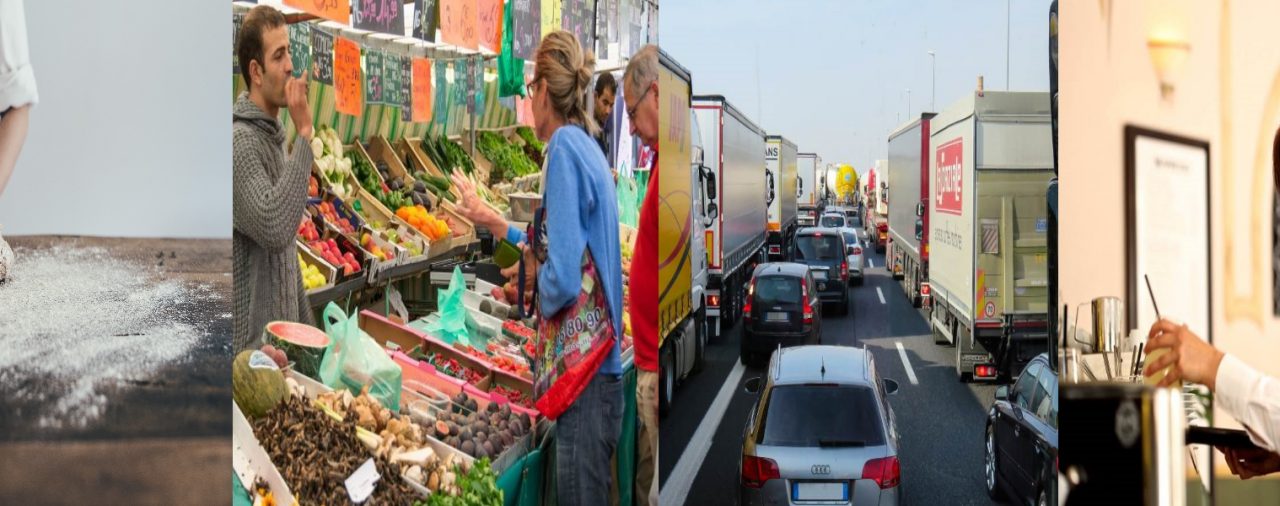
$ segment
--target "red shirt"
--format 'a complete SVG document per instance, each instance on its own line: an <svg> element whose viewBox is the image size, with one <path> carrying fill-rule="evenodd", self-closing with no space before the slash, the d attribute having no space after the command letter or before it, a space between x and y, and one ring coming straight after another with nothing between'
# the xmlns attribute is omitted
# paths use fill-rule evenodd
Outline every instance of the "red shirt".
<svg viewBox="0 0 1280 506"><path fill-rule="evenodd" d="M658 310L657 223L659 176L656 150L645 195L639 214L638 231L634 252L631 275L629 279L631 320L634 342L634 355L635 365L638 369L650 372L658 372Z"/></svg>

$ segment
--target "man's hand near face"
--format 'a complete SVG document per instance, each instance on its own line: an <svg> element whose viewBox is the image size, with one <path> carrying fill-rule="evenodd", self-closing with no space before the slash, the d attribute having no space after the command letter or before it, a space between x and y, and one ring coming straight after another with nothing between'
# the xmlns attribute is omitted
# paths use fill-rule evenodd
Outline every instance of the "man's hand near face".
<svg viewBox="0 0 1280 506"><path fill-rule="evenodd" d="M308 81L303 77L301 78L288 78L285 88L287 105L290 117L297 129L299 135L309 142L313 134L312 118L308 102Z"/></svg>

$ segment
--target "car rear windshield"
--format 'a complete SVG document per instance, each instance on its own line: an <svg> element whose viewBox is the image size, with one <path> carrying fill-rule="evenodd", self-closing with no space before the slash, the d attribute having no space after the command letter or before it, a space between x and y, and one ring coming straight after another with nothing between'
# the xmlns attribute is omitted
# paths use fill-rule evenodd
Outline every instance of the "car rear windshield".
<svg viewBox="0 0 1280 506"><path fill-rule="evenodd" d="M800 236L795 239L796 260L830 260L844 258L840 237L833 235L827 234L823 235Z"/></svg>
<svg viewBox="0 0 1280 506"><path fill-rule="evenodd" d="M861 218L855 215L848 218L849 223L847 226L855 228L859 228L863 226Z"/></svg>
<svg viewBox="0 0 1280 506"><path fill-rule="evenodd" d="M871 388L858 386L818 385L788 385L773 388L770 394L758 444L773 446L804 447L829 446L876 446L884 444L881 416Z"/></svg>
<svg viewBox="0 0 1280 506"><path fill-rule="evenodd" d="M846 230L841 232L848 246L856 245L857 241L856 233L852 231Z"/></svg>
<svg viewBox="0 0 1280 506"><path fill-rule="evenodd" d="M760 305L781 304L801 304L801 280L795 277L787 276L768 276L756 279L756 284L754 294L755 302Z"/></svg>
<svg viewBox="0 0 1280 506"><path fill-rule="evenodd" d="M835 216L823 216L821 219L820 225L824 227L829 227L834 228L843 227L845 220L843 217Z"/></svg>

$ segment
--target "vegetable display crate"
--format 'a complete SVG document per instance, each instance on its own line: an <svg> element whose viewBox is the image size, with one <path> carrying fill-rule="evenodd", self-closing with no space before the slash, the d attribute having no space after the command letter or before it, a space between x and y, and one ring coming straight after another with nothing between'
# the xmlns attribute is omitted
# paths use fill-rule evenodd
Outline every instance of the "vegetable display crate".
<svg viewBox="0 0 1280 506"><path fill-rule="evenodd" d="M385 348L397 348L409 358L407 354L415 348L420 348L423 354L435 353L443 360L471 370L476 375L469 381L465 378L457 378L464 383L472 383L486 392L493 373L492 365L455 348L426 333L405 325L398 324L374 312L366 310L359 313L359 326L379 344ZM439 385L441 390L450 395L456 395L460 389L460 385Z"/></svg>
<svg viewBox="0 0 1280 506"><path fill-rule="evenodd" d="M387 164L389 174L407 184L412 185L418 182L408 170L412 167L407 167L405 158L383 137L375 136L370 139L367 144L369 155L377 162L383 162ZM425 194L430 202L428 209L433 211L438 208L441 198L431 191L426 191Z"/></svg>
<svg viewBox="0 0 1280 506"><path fill-rule="evenodd" d="M366 277L358 276L347 280L337 282L333 287L307 294L307 298L309 305L313 308L322 308L330 302L340 302L357 292L368 286ZM316 316L316 321L320 321L318 316Z"/></svg>
<svg viewBox="0 0 1280 506"><path fill-rule="evenodd" d="M306 291L306 295L310 296L333 288L337 277L337 270L331 265L312 252L305 244L298 240L295 240L296 251L302 256L305 264L315 266L325 278L324 284Z"/></svg>
<svg viewBox="0 0 1280 506"><path fill-rule="evenodd" d="M423 150L421 146L422 138L401 138L394 147L395 151L401 159L406 161L405 166L406 170L415 171L422 171L431 175L447 179L450 177L440 169ZM449 192L454 196L455 201L462 197L461 190L452 185Z"/></svg>
<svg viewBox="0 0 1280 506"><path fill-rule="evenodd" d="M488 184L494 184L505 180L501 169L477 146L474 150L471 141L471 135L464 133L460 142L464 150L473 154L472 158L476 166L477 172L483 174L482 181ZM475 131L476 145L480 143L479 139L482 132L486 132L499 135L508 143L513 144L518 147L523 146L523 142L516 133L517 126L512 126L493 129L479 129ZM482 176L478 173L477 178Z"/></svg>
<svg viewBox="0 0 1280 506"><path fill-rule="evenodd" d="M421 264L421 268L425 269L429 260L439 256L450 248L451 244L450 238L440 241L432 241L416 229L390 211L365 190L361 189L356 191L353 206L358 206L361 213L372 223L385 224L388 229L392 229L402 236L411 236L422 242L426 247L421 255L407 259L406 263Z"/></svg>

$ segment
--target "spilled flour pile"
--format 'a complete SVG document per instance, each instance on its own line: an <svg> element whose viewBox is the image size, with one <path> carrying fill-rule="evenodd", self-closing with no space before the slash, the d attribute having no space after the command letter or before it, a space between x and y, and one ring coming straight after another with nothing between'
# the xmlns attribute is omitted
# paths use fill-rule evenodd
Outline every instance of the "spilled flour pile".
<svg viewBox="0 0 1280 506"><path fill-rule="evenodd" d="M0 381L0 385L25 385L15 391L21 404L39 406L39 426L47 428L82 427L101 416L109 402L102 389L130 381L146 381L160 368L183 358L202 337L201 325L182 314L180 306L213 296L205 290L189 288L180 282L163 280L155 268L112 258L104 248L55 248L19 251L8 282L0 286Z"/></svg>

